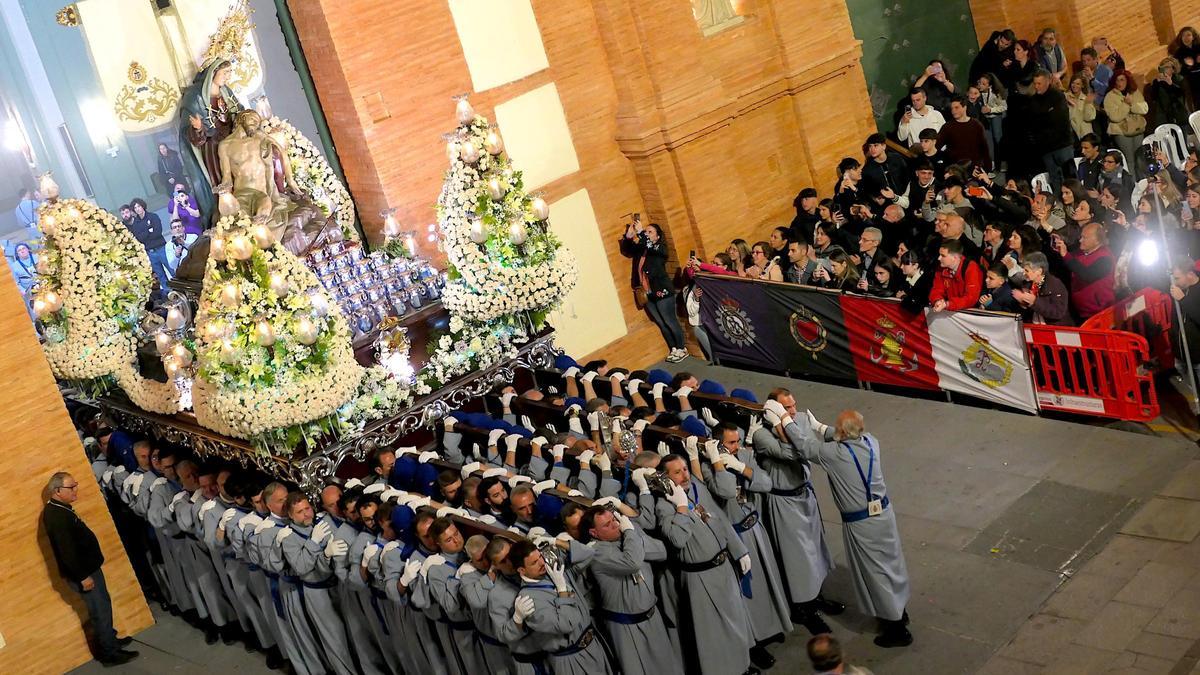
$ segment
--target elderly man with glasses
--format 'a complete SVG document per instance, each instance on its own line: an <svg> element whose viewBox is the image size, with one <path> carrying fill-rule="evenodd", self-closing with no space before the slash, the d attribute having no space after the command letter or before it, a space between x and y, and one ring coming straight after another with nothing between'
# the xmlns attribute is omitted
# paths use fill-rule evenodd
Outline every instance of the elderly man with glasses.
<svg viewBox="0 0 1200 675"><path fill-rule="evenodd" d="M61 574L81 596L87 608L99 653L95 656L101 664L112 665L127 663L139 654L135 651L123 649L133 638L118 638L113 627L112 606L101 567L104 559L96 536L75 512L72 505L77 499L79 483L68 472L57 472L51 476L47 486L49 498L43 512L43 523Z"/></svg>

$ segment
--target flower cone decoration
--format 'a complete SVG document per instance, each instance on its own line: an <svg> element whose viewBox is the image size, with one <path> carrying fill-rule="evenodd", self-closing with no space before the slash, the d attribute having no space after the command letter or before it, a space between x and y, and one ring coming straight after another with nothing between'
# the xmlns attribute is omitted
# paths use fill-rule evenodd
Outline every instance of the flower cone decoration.
<svg viewBox="0 0 1200 675"><path fill-rule="evenodd" d="M335 412L355 394L364 371L354 360L348 324L307 266L283 247L275 244L268 226L254 224L246 214L224 216L213 231L213 254L209 255L196 322L199 374L193 387L193 407L199 423L220 433L254 441L260 450L293 449L318 421L321 431L336 431Z"/></svg>
<svg viewBox="0 0 1200 675"><path fill-rule="evenodd" d="M55 377L83 384L97 394L114 379L139 407L168 415L181 409L182 390L171 382L164 383L142 378L137 367L137 327L145 312L144 305L156 283L144 248L115 216L84 200L67 199L41 205L38 220L45 237L34 296L34 310L43 324L44 351Z"/></svg>
<svg viewBox="0 0 1200 675"><path fill-rule="evenodd" d="M334 215L345 239L359 241L359 236L355 224L355 207L347 190L332 169L321 152L298 130L288 122L276 116L264 118L263 131L279 142L286 150L286 159L289 163L294 179L301 192L318 206L325 216Z"/></svg>
<svg viewBox="0 0 1200 675"><path fill-rule="evenodd" d="M577 281L576 261L549 230L548 209L542 199L529 196L524 190L521 171L514 170L496 130L481 116L476 116L464 98L458 103L459 128L449 138L447 149L450 164L436 208L451 279L444 292L443 303L451 312L478 323L506 319L508 324L518 323L513 315L527 312L535 328L540 328L546 314L559 305Z"/></svg>

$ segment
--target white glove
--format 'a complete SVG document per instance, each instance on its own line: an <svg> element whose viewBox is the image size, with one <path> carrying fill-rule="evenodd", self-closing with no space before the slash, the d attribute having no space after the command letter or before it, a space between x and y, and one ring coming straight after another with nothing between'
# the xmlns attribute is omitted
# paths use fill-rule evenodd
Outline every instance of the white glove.
<svg viewBox="0 0 1200 675"><path fill-rule="evenodd" d="M657 452L660 456L664 457L670 454L670 448L664 440L660 440L656 449Z"/></svg>
<svg viewBox="0 0 1200 675"><path fill-rule="evenodd" d="M422 495L414 498L409 501L409 507L415 511L419 508L431 505L431 497Z"/></svg>
<svg viewBox="0 0 1200 675"><path fill-rule="evenodd" d="M746 466L745 463L732 454L723 454L720 458L724 463L726 469L737 474L743 472Z"/></svg>
<svg viewBox="0 0 1200 675"><path fill-rule="evenodd" d="M570 489L567 493L569 497L583 497L583 493L576 489Z"/></svg>
<svg viewBox="0 0 1200 675"><path fill-rule="evenodd" d="M683 489L676 485L667 497L668 501L677 508L687 507L687 496Z"/></svg>
<svg viewBox="0 0 1200 675"><path fill-rule="evenodd" d="M765 411L773 413L781 419L789 414L782 404L775 400L767 400L763 405L764 412Z"/></svg>
<svg viewBox="0 0 1200 675"><path fill-rule="evenodd" d="M693 389L687 386L681 386L673 395L677 398L686 398L692 393Z"/></svg>
<svg viewBox="0 0 1200 675"><path fill-rule="evenodd" d="M168 510L172 513L174 513L179 503L185 500L188 495L187 491L180 491L174 496L172 500L168 505Z"/></svg>
<svg viewBox="0 0 1200 675"><path fill-rule="evenodd" d="M542 481L533 483L531 487L534 491L536 495L540 496L545 490L553 490L556 485L556 481L552 479L548 479Z"/></svg>
<svg viewBox="0 0 1200 675"><path fill-rule="evenodd" d="M828 426L822 423L812 414L810 410L806 410L806 412L811 430L816 433L823 439L828 429Z"/></svg>
<svg viewBox="0 0 1200 675"><path fill-rule="evenodd" d="M763 416L767 422L769 424L773 427L783 424L779 415L772 411L764 409Z"/></svg>
<svg viewBox="0 0 1200 675"><path fill-rule="evenodd" d="M437 516L440 518L451 514L463 517L469 517L467 512L463 509L458 508L451 506L442 506L437 511Z"/></svg>
<svg viewBox="0 0 1200 675"><path fill-rule="evenodd" d="M455 418L450 416L446 416L442 420L445 432L453 432L455 424L459 421Z"/></svg>
<svg viewBox="0 0 1200 675"><path fill-rule="evenodd" d="M698 436L688 436L685 441L685 447L687 456L689 461L698 460L699 455L698 442Z"/></svg>
<svg viewBox="0 0 1200 675"><path fill-rule="evenodd" d="M515 599L514 608L513 621L518 625L523 625L525 619L533 614L536 606L532 598L524 595L520 595Z"/></svg>
<svg viewBox="0 0 1200 675"><path fill-rule="evenodd" d="M603 506L611 504L614 507L618 507L622 504L617 496L607 496L592 501L592 506Z"/></svg>
<svg viewBox="0 0 1200 675"><path fill-rule="evenodd" d="M419 454L417 460L419 463L423 464L427 463L432 460L437 459L440 457L439 453L432 451L427 451Z"/></svg>
<svg viewBox="0 0 1200 675"><path fill-rule="evenodd" d="M562 372L563 378L569 378L576 377L580 370L577 366L572 366Z"/></svg>
<svg viewBox="0 0 1200 675"><path fill-rule="evenodd" d="M269 518L264 518L261 522L256 525L254 529L254 534L256 535L261 534L264 530L269 529L274 526L273 521Z"/></svg>
<svg viewBox="0 0 1200 675"><path fill-rule="evenodd" d="M109 469L102 473L101 482L107 485L111 485L113 473L113 469Z"/></svg>
<svg viewBox="0 0 1200 675"><path fill-rule="evenodd" d="M460 472L463 479L465 479L473 472L480 469L482 465L479 461L475 461L463 465Z"/></svg>
<svg viewBox="0 0 1200 675"><path fill-rule="evenodd" d="M318 544L318 545L325 541L325 539L332 536L332 528L328 522L323 520L314 525L311 536L312 541Z"/></svg>
<svg viewBox="0 0 1200 675"><path fill-rule="evenodd" d="M121 485L123 489L127 490L131 488L133 482L137 474L130 473L122 481Z"/></svg>
<svg viewBox="0 0 1200 675"><path fill-rule="evenodd" d="M550 578L558 592L564 592L569 590L564 570L547 564L546 568L547 576Z"/></svg>
<svg viewBox="0 0 1200 675"><path fill-rule="evenodd" d="M655 384L652 388L652 395L654 399L662 399L664 391L667 387L666 383L660 383Z"/></svg>
<svg viewBox="0 0 1200 675"><path fill-rule="evenodd" d="M634 526L630 519L624 514L618 513L616 516L620 532L624 532L629 531L634 529Z"/></svg>
<svg viewBox="0 0 1200 675"><path fill-rule="evenodd" d="M611 433L613 437L619 436L622 432L621 418L613 418L611 428Z"/></svg>
<svg viewBox="0 0 1200 675"><path fill-rule="evenodd" d="M198 489L190 496L190 501L193 505L202 499L203 498L203 494L202 490Z"/></svg>
<svg viewBox="0 0 1200 675"><path fill-rule="evenodd" d="M133 476L132 491L135 496L139 496L141 487L143 483L146 473L142 473L140 474L136 474Z"/></svg>
<svg viewBox="0 0 1200 675"><path fill-rule="evenodd" d="M537 536L531 533L526 535L536 546L549 545L555 545L556 539L543 534Z"/></svg>
<svg viewBox="0 0 1200 675"><path fill-rule="evenodd" d="M513 488L522 483L528 483L532 485L534 482L531 477L523 475L515 475L509 478L508 483L509 487Z"/></svg>
<svg viewBox="0 0 1200 675"><path fill-rule="evenodd" d="M583 409L581 405L574 403L566 407L565 414L569 416L576 416L581 413Z"/></svg>
<svg viewBox="0 0 1200 675"><path fill-rule="evenodd" d="M638 393L640 385L643 383L643 380L637 379L630 379L626 384L626 389L631 398Z"/></svg>
<svg viewBox="0 0 1200 675"><path fill-rule="evenodd" d="M599 431L600 423L600 415L599 411L596 411L587 413L587 419L590 431Z"/></svg>
<svg viewBox="0 0 1200 675"><path fill-rule="evenodd" d="M548 534L545 528L540 526L535 526L528 531L527 536L531 538L540 536L544 537Z"/></svg>
<svg viewBox="0 0 1200 675"><path fill-rule="evenodd" d="M513 399L516 398L516 394L512 392L508 392L501 395L500 398L502 404L504 408L509 408Z"/></svg>
<svg viewBox="0 0 1200 675"><path fill-rule="evenodd" d="M395 453L398 457L406 455L418 455L420 454L415 446L405 446L403 447L399 447L395 449Z"/></svg>
<svg viewBox="0 0 1200 675"><path fill-rule="evenodd" d="M399 580L400 584L406 587L410 586L422 569L422 562L410 559L406 564Z"/></svg>
<svg viewBox="0 0 1200 675"><path fill-rule="evenodd" d="M257 529L257 525L261 523L263 519L255 513L249 513L245 515L238 521L237 526L240 529L244 529L249 525L254 525Z"/></svg>
<svg viewBox="0 0 1200 675"><path fill-rule="evenodd" d="M394 498L398 500L404 497L407 493L401 490L389 487L380 494L380 499L383 503Z"/></svg>
<svg viewBox="0 0 1200 675"><path fill-rule="evenodd" d="M167 484L167 479L164 477L157 477L152 483L150 487L151 492L152 492L162 485Z"/></svg>
<svg viewBox="0 0 1200 675"><path fill-rule="evenodd" d="M595 457L595 464L598 469L603 472L610 472L612 463L611 458L606 451L600 451Z"/></svg>
<svg viewBox="0 0 1200 675"><path fill-rule="evenodd" d="M346 481L343 486L345 490L347 490L359 487L363 487L363 484L361 480L357 478L353 478Z"/></svg>
<svg viewBox="0 0 1200 675"><path fill-rule="evenodd" d="M492 477L498 476L502 477L507 475L507 470L503 468L495 467L488 469L484 471L482 476L484 479Z"/></svg>
<svg viewBox="0 0 1200 675"><path fill-rule="evenodd" d="M640 419L633 423L632 427L633 431L637 434L642 434L647 426L649 425L649 421L646 419Z"/></svg>
<svg viewBox="0 0 1200 675"><path fill-rule="evenodd" d="M582 424L579 418L574 416L568 418L568 429L572 432L580 436L587 436L583 429Z"/></svg>
<svg viewBox="0 0 1200 675"><path fill-rule="evenodd" d="M506 451L510 453L515 453L522 436L514 433L515 434L510 434L505 437Z"/></svg>
<svg viewBox="0 0 1200 675"><path fill-rule="evenodd" d="M225 510L219 520L218 528L225 529L228 524L238 513L237 509L230 508Z"/></svg>
<svg viewBox="0 0 1200 675"><path fill-rule="evenodd" d="M719 449L719 442L715 439L707 439L704 444L704 448L706 456L710 464L717 464L721 459Z"/></svg>
<svg viewBox="0 0 1200 675"><path fill-rule="evenodd" d="M751 441L758 430L762 429L763 425L761 419L757 416L751 416L750 423L746 432L746 437L747 441Z"/></svg>
<svg viewBox="0 0 1200 675"><path fill-rule="evenodd" d="M585 373L580 378L581 382L590 383L597 377L597 373L593 371L589 371Z"/></svg>
<svg viewBox="0 0 1200 675"><path fill-rule="evenodd" d="M324 555L328 558L332 558L345 555L348 551L349 546L347 542L335 538L331 538L324 548Z"/></svg>
<svg viewBox="0 0 1200 675"><path fill-rule="evenodd" d="M555 542L562 544L567 544L576 540L567 532L562 532L555 537Z"/></svg>
<svg viewBox="0 0 1200 675"><path fill-rule="evenodd" d="M435 554L426 558L422 563L420 569L420 574L423 579L427 577L429 570L436 565L440 565L445 563L445 558L439 554Z"/></svg>
<svg viewBox="0 0 1200 675"><path fill-rule="evenodd" d="M487 460L486 459L485 455L481 450L479 443L472 443L472 456L478 460L483 461Z"/></svg>
<svg viewBox="0 0 1200 675"><path fill-rule="evenodd" d="M361 567L365 569L369 566L370 561L380 552L381 548L377 543L371 543L364 548L363 555L361 562Z"/></svg>
<svg viewBox="0 0 1200 675"><path fill-rule="evenodd" d="M455 571L455 578L460 579L464 577L465 575L475 573L478 571L471 562L465 562Z"/></svg>
<svg viewBox="0 0 1200 675"><path fill-rule="evenodd" d="M532 422L528 415L521 415L521 425L528 430L532 432L536 432L536 426Z"/></svg>
<svg viewBox="0 0 1200 675"><path fill-rule="evenodd" d="M402 543L398 540L392 540L383 546L381 554L385 555L390 552L399 548Z"/></svg>
<svg viewBox="0 0 1200 675"><path fill-rule="evenodd" d="M502 429L494 429L489 432L488 439L488 447L493 447L497 446L499 439L505 436L506 432Z"/></svg>
<svg viewBox="0 0 1200 675"><path fill-rule="evenodd" d="M377 494L382 493L389 487L385 481L379 480L364 489L364 494Z"/></svg>
<svg viewBox="0 0 1200 675"><path fill-rule="evenodd" d="M739 566L741 570L743 576L751 571L751 560L749 554L747 554L738 559Z"/></svg>
<svg viewBox="0 0 1200 675"><path fill-rule="evenodd" d="M709 408L702 408L700 411L700 415L706 424L711 428L716 426L721 422L711 411Z"/></svg>
<svg viewBox="0 0 1200 675"><path fill-rule="evenodd" d="M275 543L277 545L281 544L283 540L292 535L293 532L291 527L286 526L279 529L281 530L276 534Z"/></svg>
<svg viewBox="0 0 1200 675"><path fill-rule="evenodd" d="M557 444L552 447L551 451L555 463L561 462L567 448L566 444Z"/></svg>
<svg viewBox="0 0 1200 675"><path fill-rule="evenodd" d="M490 514L482 514L477 520L482 523L489 525L495 525L498 521L496 517Z"/></svg>
<svg viewBox="0 0 1200 675"><path fill-rule="evenodd" d="M548 439L543 436L536 436L530 440L530 444L532 448L540 449L548 445Z"/></svg>
<svg viewBox="0 0 1200 675"><path fill-rule="evenodd" d="M580 464L585 466L589 464L592 459L595 455L595 451L588 449L580 453L577 458Z"/></svg>
<svg viewBox="0 0 1200 675"><path fill-rule="evenodd" d="M203 519L206 513L216 507L217 503L215 498L204 503L200 508L198 514L201 519Z"/></svg>
<svg viewBox="0 0 1200 675"><path fill-rule="evenodd" d="M647 477L656 471L651 468L639 468L632 471L631 478L632 481L638 489L640 494L649 494Z"/></svg>

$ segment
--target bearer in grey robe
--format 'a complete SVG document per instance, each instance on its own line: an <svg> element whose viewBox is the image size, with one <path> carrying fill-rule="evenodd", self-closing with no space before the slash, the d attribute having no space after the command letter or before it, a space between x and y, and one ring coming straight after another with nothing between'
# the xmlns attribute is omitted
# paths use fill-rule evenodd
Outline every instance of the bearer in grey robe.
<svg viewBox="0 0 1200 675"><path fill-rule="evenodd" d="M182 550L187 538L182 534L174 520L172 512L168 508L181 488L175 480L175 457L169 454L160 460L164 475L157 477L149 486L149 497L146 514L147 521L154 530L163 559L164 571L169 584L172 598L177 608L182 612L194 611L195 607L191 594L184 579L184 572L181 560L183 556Z"/></svg>
<svg viewBox="0 0 1200 675"><path fill-rule="evenodd" d="M290 528L283 529L277 537L277 542L293 579L295 595L289 594L288 599L298 602L320 644L320 650L329 669L342 675L351 675L357 672L347 639L344 624L336 607L336 578L333 572L333 558L346 555L349 546L332 536L333 526L324 518L314 524L314 511L303 493L293 493L288 496L287 511L292 522ZM294 606L289 613L294 623L304 620L297 617Z"/></svg>
<svg viewBox="0 0 1200 675"><path fill-rule="evenodd" d="M213 566L217 573L216 577L234 613L234 617L229 617L231 625L235 617L243 633L248 633L253 629L243 603L234 590L231 579L230 569L238 564L234 557L232 549L224 538L218 539L217 534L234 517L240 518L235 500L225 489L233 477L232 472L223 470L219 473L218 483L220 487L218 496L203 507L200 523L203 528L203 540L208 549ZM229 645L229 638L224 641ZM234 514L229 513L232 508Z"/></svg>
<svg viewBox="0 0 1200 675"><path fill-rule="evenodd" d="M456 572L456 576L459 580L459 592L464 601L473 621L484 661L482 671L496 675L511 675L514 671L513 663L507 646L496 639L488 611L488 595L496 584L489 573L491 566L486 554L490 542L484 535L474 535L466 541L465 550L470 560L462 564Z"/></svg>
<svg viewBox="0 0 1200 675"><path fill-rule="evenodd" d="M514 665L514 672L523 675L548 672L544 652L537 637L528 631L524 625L524 615L521 622L514 621L515 604L521 581L508 557L513 544L507 539L497 536L492 539L486 550L494 576L494 585L487 597L488 611L494 634L499 641L508 645Z"/></svg>
<svg viewBox="0 0 1200 675"><path fill-rule="evenodd" d="M476 673L486 672L486 663L479 643L476 638L469 608L459 592L460 584L457 571L467 559L463 549L465 542L453 521L447 517L440 517L431 524L428 535L438 546L439 552L426 558L422 568L422 575L434 603L440 608L443 618L439 629L448 659L452 657L456 659L461 672L468 675Z"/></svg>
<svg viewBox="0 0 1200 675"><path fill-rule="evenodd" d="M794 447L806 458L820 463L828 475L833 496L842 517L845 548L855 587L856 597L864 613L875 616L880 620L882 630L874 642L881 647L907 646L913 638L906 627L907 617L905 608L910 596L909 580L894 512L891 508L884 479L877 439L866 433L861 413L849 409L838 415L836 431L821 423L808 411L806 420L795 423L777 403L769 401L765 407L768 417L777 416Z"/></svg>
<svg viewBox="0 0 1200 675"><path fill-rule="evenodd" d="M606 508L593 506L584 512L579 529L592 541L594 552L590 567L598 588L599 606L595 614L603 621L622 673L626 675L684 675L681 655L668 647L671 643L653 591L653 572L648 563L650 559L665 560L666 548L662 542L647 536L635 527L626 515L613 513Z"/></svg>
<svg viewBox="0 0 1200 675"><path fill-rule="evenodd" d="M251 569L249 565L246 538L247 531L253 532L242 526L243 519L250 518L255 525L262 520L251 509L250 492L257 492L258 485L244 482L237 486L237 494L235 498L238 503L234 514L218 531L218 538L223 537L234 557L226 561L226 567L234 593L233 601L240 603L253 628L262 649L269 651L276 644L275 633L262 609L257 597L251 590Z"/></svg>
<svg viewBox="0 0 1200 675"><path fill-rule="evenodd" d="M555 675L593 675L612 672L600 635L592 624L590 616L567 582L566 572L558 558L548 562L533 543L526 540L514 543L507 557L520 576L521 586L514 604L512 623L523 626L529 640L541 651L546 652L548 664Z"/></svg>
<svg viewBox="0 0 1200 675"><path fill-rule="evenodd" d="M767 669L774 665L776 659L766 650L766 645L779 640L792 629L788 602L777 563L773 544L761 522L755 495L767 494L772 486L770 479L757 465L750 449L741 447L739 428L728 422L719 424L712 430L717 437L704 443L708 464L702 466L706 484L721 503L734 530L749 551L753 572L750 576L751 593L747 601L755 645L751 650L752 659L758 668Z"/></svg>
<svg viewBox="0 0 1200 675"><path fill-rule="evenodd" d="M680 626L692 626L680 630L684 653L694 655L695 663L685 664L689 672L726 675L746 672L751 664L749 650L754 644L750 619L739 579L751 570L749 554L722 511L705 486L690 475L685 458L679 455L669 455L662 460L660 467L675 484L673 492L656 505L659 528L668 543L677 553L677 566L682 582Z"/></svg>
<svg viewBox="0 0 1200 675"><path fill-rule="evenodd" d="M261 608L269 617L269 624L275 628L275 637L282 652L298 675L306 675L312 672L305 667L305 661L298 645L299 638L289 619L288 614L283 604L283 595L288 584L281 578L285 571L285 563L275 544L280 531L289 525L284 515L287 489L282 483L274 482L267 485L262 492L264 506L268 513L254 529L248 541L247 554L250 561L259 566L266 582L267 598L259 598Z"/></svg>

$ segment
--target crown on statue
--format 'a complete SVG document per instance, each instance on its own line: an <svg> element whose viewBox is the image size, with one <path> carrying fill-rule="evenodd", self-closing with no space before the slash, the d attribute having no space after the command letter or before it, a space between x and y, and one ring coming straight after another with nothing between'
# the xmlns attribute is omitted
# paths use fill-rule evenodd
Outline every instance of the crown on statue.
<svg viewBox="0 0 1200 675"><path fill-rule="evenodd" d="M219 59L234 60L240 55L249 42L248 38L254 27L251 18L253 11L248 4L248 0L236 0L220 23L218 29L210 38L210 42L201 62L206 66Z"/></svg>

